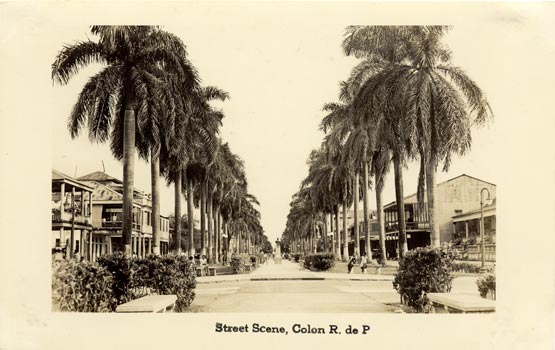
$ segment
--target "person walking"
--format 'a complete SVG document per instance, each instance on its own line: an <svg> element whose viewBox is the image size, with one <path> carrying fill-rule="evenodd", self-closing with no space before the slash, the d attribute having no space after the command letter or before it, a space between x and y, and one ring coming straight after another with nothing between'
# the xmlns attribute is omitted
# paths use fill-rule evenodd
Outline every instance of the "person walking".
<svg viewBox="0 0 555 350"><path fill-rule="evenodd" d="M202 255L201 260L200 258L201 276L208 276L208 264L207 259L205 255Z"/></svg>
<svg viewBox="0 0 555 350"><path fill-rule="evenodd" d="M360 263L361 273L364 274L366 273L368 260L366 254L366 253L362 255Z"/></svg>
<svg viewBox="0 0 555 350"><path fill-rule="evenodd" d="M349 258L349 259L347 267L348 267L348 272L349 274L352 273L353 266L356 264L356 256L354 255Z"/></svg>

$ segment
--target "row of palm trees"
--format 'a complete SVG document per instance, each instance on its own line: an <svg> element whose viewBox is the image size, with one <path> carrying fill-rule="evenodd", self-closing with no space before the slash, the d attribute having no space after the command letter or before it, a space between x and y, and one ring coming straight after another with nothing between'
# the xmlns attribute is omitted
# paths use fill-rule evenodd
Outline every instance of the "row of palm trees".
<svg viewBox="0 0 555 350"><path fill-rule="evenodd" d="M193 206L201 207L201 254L207 255L212 262L220 262L224 251L231 252L229 242L235 242L235 250L252 245L261 246L267 239L260 223L260 214L255 206L259 204L255 197L248 193L246 176L243 162L218 135L224 114L210 105L211 99L227 100L228 93L218 88L202 86L197 71L188 59L184 43L178 37L155 26L91 26L91 31L98 39L77 42L63 47L52 65L52 80L64 86L81 68L94 63L102 64L102 69L88 80L70 114L68 125L71 138L77 138L84 127L88 128L90 142L109 142L113 156L123 161L123 232L124 254L131 254L133 188L135 154L151 163L153 254L160 254L159 220L160 212L160 199L159 190L161 177L175 187L175 216L174 235L177 254L182 251L181 196L186 196L189 238L185 248L190 256L195 254L194 237Z"/></svg>
<svg viewBox="0 0 555 350"><path fill-rule="evenodd" d="M340 83L339 102L325 104L324 109L327 113L320 125L325 134L321 147L311 152L308 160L309 172L292 200L282 241L294 251L315 252L318 236L322 237L324 250L333 252L344 259L348 256L347 208L354 207L354 223L359 223L358 208L361 197L363 202L363 234L365 238L366 252L370 252L368 190L373 187L375 191L381 256L385 259L385 227L382 195L385 177L393 165L397 210L399 257L407 251L403 187L403 169L409 161L420 161L417 196L420 208L428 207L432 246L439 246L440 240L436 199L436 174L438 166L442 165L445 172L449 169L453 155L464 155L471 147L471 127L484 125L494 115L481 89L461 68L451 65L451 51L442 41L450 28L445 26L348 26L345 31L342 47L345 54L360 59L346 80ZM354 254L360 257L360 238L359 225L354 224ZM340 207L343 215L342 228L339 224ZM328 231L333 231L331 242L327 242ZM328 216L331 228L327 228Z"/></svg>

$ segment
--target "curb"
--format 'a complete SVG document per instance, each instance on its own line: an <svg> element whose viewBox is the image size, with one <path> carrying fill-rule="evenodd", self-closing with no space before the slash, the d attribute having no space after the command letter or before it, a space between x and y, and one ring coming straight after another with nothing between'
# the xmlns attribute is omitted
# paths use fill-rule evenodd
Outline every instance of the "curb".
<svg viewBox="0 0 555 350"><path fill-rule="evenodd" d="M387 279L367 278L364 279L360 278L345 278L330 276L322 276L324 277L317 276L312 277L257 277L243 278L225 279L221 279L198 281L197 279L197 284L223 283L228 282L258 281L300 281L300 280L313 281L334 280L345 281L379 282L388 281L392 281L388 277Z"/></svg>

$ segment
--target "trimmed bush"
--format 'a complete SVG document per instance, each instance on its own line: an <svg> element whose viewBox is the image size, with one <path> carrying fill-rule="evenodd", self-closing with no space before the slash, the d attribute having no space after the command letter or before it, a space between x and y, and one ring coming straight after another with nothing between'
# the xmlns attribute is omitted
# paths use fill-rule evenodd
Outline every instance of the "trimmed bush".
<svg viewBox="0 0 555 350"><path fill-rule="evenodd" d="M115 304L115 300L112 291L113 279L111 273L104 268L95 263L83 262L79 262L71 260L58 262L53 267L52 285L53 291L53 303L62 311L91 312L108 312L112 310Z"/></svg>
<svg viewBox="0 0 555 350"><path fill-rule="evenodd" d="M334 253L317 253L313 254L309 254L304 257L304 267L308 269L312 268L321 271L325 271L330 269L335 266L336 258Z"/></svg>
<svg viewBox="0 0 555 350"><path fill-rule="evenodd" d="M245 266L247 265L251 265L251 259L250 255L246 254L232 254L230 264L232 268L234 274L241 274L245 272Z"/></svg>
<svg viewBox="0 0 555 350"><path fill-rule="evenodd" d="M97 263L111 273L113 278L112 291L115 299L115 303L113 306L113 311L115 311L116 306L125 303L142 296L141 294L137 295L134 294L133 267L133 260L136 259L126 258L121 251L113 254L102 256L97 259Z"/></svg>
<svg viewBox="0 0 555 350"><path fill-rule="evenodd" d="M491 274L478 279L476 282L478 289L479 292L481 297L486 298L489 291L491 294L493 299L495 300L496 298L496 276L492 274Z"/></svg>
<svg viewBox="0 0 555 350"><path fill-rule="evenodd" d="M120 253L100 257L96 263L69 261L63 262L55 269L53 277L53 293L55 303L59 304L62 311L86 311L90 312L109 311L115 311L116 307L121 304L149 294L170 295L177 295L174 311L182 312L194 301L196 282L196 270L195 265L190 263L186 257L174 255L158 256L151 255L145 258L126 258Z"/></svg>
<svg viewBox="0 0 555 350"><path fill-rule="evenodd" d="M295 261L293 262L297 262L297 263L302 259L303 255L302 253L295 253L293 254L292 255L292 259Z"/></svg>
<svg viewBox="0 0 555 350"><path fill-rule="evenodd" d="M408 252L405 255L399 262L399 268L393 282L393 286L401 296L404 302L417 311L421 311L426 305L426 293L441 292L450 292L453 278L450 273L454 256L448 251L439 248L421 247Z"/></svg>
<svg viewBox="0 0 555 350"><path fill-rule="evenodd" d="M196 282L195 278L196 274L196 266L190 263L186 256L173 255L160 256L150 255L143 259L134 259L134 274L133 279L136 295L142 292L148 294L154 293L161 295L177 295L177 300L173 311L182 312L191 304L194 299L195 295Z"/></svg>

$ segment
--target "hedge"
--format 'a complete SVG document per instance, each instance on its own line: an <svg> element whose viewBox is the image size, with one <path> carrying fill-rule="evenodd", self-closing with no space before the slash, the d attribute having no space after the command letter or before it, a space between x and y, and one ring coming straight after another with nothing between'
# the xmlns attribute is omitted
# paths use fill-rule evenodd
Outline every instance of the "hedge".
<svg viewBox="0 0 555 350"><path fill-rule="evenodd" d="M245 272L245 267L246 265L250 265L252 264L251 260L251 256L247 254L232 254L230 262L230 264L232 268L234 274L241 274Z"/></svg>
<svg viewBox="0 0 555 350"><path fill-rule="evenodd" d="M319 253L309 254L304 257L304 267L308 269L313 268L320 271L325 271L335 267L336 257L334 253L325 253Z"/></svg>
<svg viewBox="0 0 555 350"><path fill-rule="evenodd" d="M61 311L96 312L107 312L112 311L116 304L112 289L113 281L112 274L98 264L86 262L78 262L73 260L67 261L56 262L53 268L52 282L54 310L57 307Z"/></svg>
<svg viewBox="0 0 555 350"><path fill-rule="evenodd" d="M195 275L195 266L188 261L185 256L170 255L162 256L151 255L144 258L126 258L120 253L100 257L96 263L89 262L63 261L55 266L53 272L53 291L54 301L62 311L96 312L115 311L116 307L121 304L149 294L155 294L166 295L173 294L177 296L174 311L181 312L193 302L195 295L194 290L196 286Z"/></svg>

